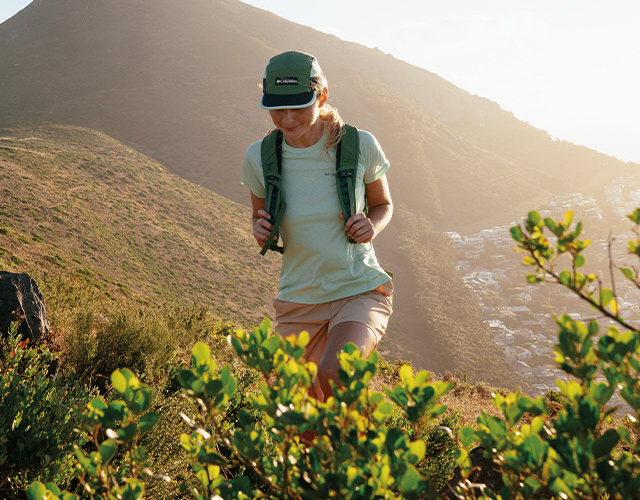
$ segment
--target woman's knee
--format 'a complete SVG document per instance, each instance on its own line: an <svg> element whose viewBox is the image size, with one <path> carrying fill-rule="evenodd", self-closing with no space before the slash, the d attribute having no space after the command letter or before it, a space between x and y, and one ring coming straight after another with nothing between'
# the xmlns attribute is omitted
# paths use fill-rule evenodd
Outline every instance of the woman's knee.
<svg viewBox="0 0 640 500"><path fill-rule="evenodd" d="M338 372L340 365L337 356L333 359L329 356L323 356L318 365L318 377L321 381L325 382L329 380L337 381L338 377Z"/></svg>
<svg viewBox="0 0 640 500"><path fill-rule="evenodd" d="M347 343L353 343L361 352L364 357L368 356L377 346L377 338L373 330L363 323L355 322L346 322L336 325L329 333L328 345L333 345L336 357Z"/></svg>

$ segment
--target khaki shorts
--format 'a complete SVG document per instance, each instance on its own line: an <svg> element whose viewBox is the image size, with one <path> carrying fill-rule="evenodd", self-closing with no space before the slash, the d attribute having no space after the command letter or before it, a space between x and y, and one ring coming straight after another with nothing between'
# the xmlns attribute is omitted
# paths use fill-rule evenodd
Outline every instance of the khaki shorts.
<svg viewBox="0 0 640 500"><path fill-rule="evenodd" d="M376 336L376 346L385 332L392 310L393 286L392 280L374 290L331 302L318 304L303 304L278 300L273 301L276 313L276 331L284 337L291 335L297 335L302 331L307 331L310 337L305 356L308 360L318 363L321 358L328 336L333 328L340 323L354 321L366 325Z"/></svg>

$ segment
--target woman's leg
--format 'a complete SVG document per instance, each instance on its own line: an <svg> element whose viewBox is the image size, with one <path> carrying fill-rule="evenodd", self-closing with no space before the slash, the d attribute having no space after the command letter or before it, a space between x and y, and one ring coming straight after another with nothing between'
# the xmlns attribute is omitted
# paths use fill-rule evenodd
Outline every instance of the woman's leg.
<svg viewBox="0 0 640 500"><path fill-rule="evenodd" d="M329 381L332 380L338 385L338 372L340 365L338 358L339 353L347 343L354 343L362 353L363 357L367 357L376 347L377 343L376 335L369 327L362 323L354 321L346 321L336 325L329 331L327 341L322 356L318 365L318 378L324 396L322 400L325 401L332 393Z"/></svg>

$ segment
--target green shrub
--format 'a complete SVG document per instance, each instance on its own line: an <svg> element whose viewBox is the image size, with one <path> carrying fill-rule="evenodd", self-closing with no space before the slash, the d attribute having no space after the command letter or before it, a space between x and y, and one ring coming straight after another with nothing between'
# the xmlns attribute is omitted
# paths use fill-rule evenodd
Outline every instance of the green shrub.
<svg viewBox="0 0 640 500"><path fill-rule="evenodd" d="M33 480L55 481L65 486L71 474L73 446L84 440L73 431L78 422L71 412L74 405L82 405L92 397L90 393L73 379L73 374L56 376L48 372L57 365L58 355L43 347L30 347L21 341L14 328L0 344L0 497L7 498L10 494L15 495Z"/></svg>
<svg viewBox="0 0 640 500"><path fill-rule="evenodd" d="M560 331L555 351L557 365L571 377L566 381L558 380L559 397L553 397L563 406L552 419L550 413L550 399L540 398L533 400L516 392L506 396L494 395L494 404L504 413L502 419L483 414L478 419L476 428L466 427L460 430L460 439L464 448L458 451L459 461L467 478L472 472L467 450L479 443L503 473L503 488L495 492L485 488L479 491L467 482L460 485L458 491L463 498L526 499L550 495L566 499L601 498L640 499L640 444L638 440L640 408L640 331L619 314L615 289L599 288L597 293L586 285L601 281L593 274L582 274L580 270L586 262L582 252L590 243L579 239L582 227L581 223L572 226L572 212L567 212L563 220L542 219L537 212L530 212L524 225L510 229L514 239L525 256L524 263L535 268L536 272L526 276L529 283L537 283L550 279L570 290L600 313L627 331L621 332L616 326L609 326L605 333L600 333L598 322L581 323L566 315L555 318ZM628 404L634 414L629 416L623 425L615 426L611 418L616 409L610 403L616 393ZM557 257L568 253L571 263L570 269L557 270ZM625 268L620 271L625 278L640 286L636 272ZM629 242L630 251L640 257L640 240ZM640 208L628 217L640 228ZM531 423L521 422L527 413Z"/></svg>
<svg viewBox="0 0 640 500"><path fill-rule="evenodd" d="M436 488L428 476L417 468L427 450L423 440L412 440L399 427L387 426L395 407L383 394L369 391L369 384L377 369L378 355L374 353L364 360L354 345L347 345L340 355L340 386L333 385L334 395L322 404L308 394L316 369L315 365L304 362L302 356L309 337L303 333L297 338L283 339L272 332L267 321L250 333L240 331L231 341L235 350L246 364L262 373L262 380L258 394L249 394L250 401L259 414L243 410L238 411L239 428L232 431L225 426L228 397L235 392L236 382L225 365L219 372L204 344L197 344L193 352L192 369L181 372L181 380L194 400L195 417L186 419L195 431L182 437L182 445L191 457L199 486L190 489L196 498L208 498L215 495L231 498L240 491L252 498L259 490L274 498L437 498ZM398 372L401 382L385 395L404 410L404 417L419 434L433 425L446 408L435 401L452 387L444 382L431 382L427 371L414 375L407 365ZM247 471L247 475L236 475L230 482L223 479L225 471ZM315 434L312 445L300 440L300 434L306 431Z"/></svg>
<svg viewBox="0 0 640 500"><path fill-rule="evenodd" d="M334 396L323 404L308 395L316 368L302 359L308 336L284 339L271 331L269 321L249 333L240 331L230 341L246 365L259 373L262 378L259 389L238 395L238 388L253 385L256 379L245 370L240 372L241 382L232 374L228 363L219 370L206 344L199 342L193 347L191 368L181 370L179 378L192 405L192 416L182 415L193 432L181 436L180 443L192 466L194 477L184 482L182 491L196 498L253 498L257 495L270 498L439 498L429 474L418 467L428 448L421 439L412 440L397 427L387 427L395 408L382 393L369 392L368 385L376 371L377 353L364 360L354 345L347 345L341 355L340 387L334 386ZM107 405L100 397L93 400L82 413L84 436L94 443L96 450L88 455L76 447L78 462L76 476L87 493L98 499L120 493L127 498L142 498L144 487L142 472L148 457L146 451L138 444L142 434L152 430L159 418L158 413L148 411L151 405L151 390L125 369L112 374L113 387L122 399ZM404 409L403 417L418 434L427 433L446 408L436 402L452 385L441 382L431 382L428 372L413 373L406 365L399 372L401 382L386 394ZM38 483L30 485L29 498L44 498L46 494L66 495L53 484ZM299 435L307 429L317 435L312 444L302 442ZM118 467L113 463L119 452L125 457ZM106 439L99 441L100 429L105 429Z"/></svg>
<svg viewBox="0 0 640 500"><path fill-rule="evenodd" d="M99 298L95 288L83 282L67 282L49 277L45 281L46 292L50 292L47 302L58 330L63 330L64 364L74 369L78 376L85 380L91 380L100 387L102 391L106 390L110 374L116 369L127 367L147 382L153 385L166 382L168 370L180 360L188 361L191 347L197 340L204 340L214 346L226 345L226 338L233 326L225 324L214 318L210 310L204 306L197 304L187 306L146 304L136 303L128 299L115 300L111 301ZM225 361L229 361L230 348L218 349L220 355L227 353Z"/></svg>
<svg viewBox="0 0 640 500"><path fill-rule="evenodd" d="M138 380L129 369L114 371L111 377L112 387L120 398L108 404L101 398L95 398L83 408L77 407L75 411L82 423L80 433L86 441L92 444L95 450L88 453L81 447L75 445L75 456L77 460L74 477L79 484L82 497L97 499L142 499L144 492L144 483L140 478L154 475L145 467L148 457L145 449L139 443L141 436L153 428L160 418L160 414L150 410L153 398L152 390ZM62 491L53 483L44 484L38 481L29 486L27 493L29 499L55 498L59 497L68 500L78 500L78 495L66 491Z"/></svg>

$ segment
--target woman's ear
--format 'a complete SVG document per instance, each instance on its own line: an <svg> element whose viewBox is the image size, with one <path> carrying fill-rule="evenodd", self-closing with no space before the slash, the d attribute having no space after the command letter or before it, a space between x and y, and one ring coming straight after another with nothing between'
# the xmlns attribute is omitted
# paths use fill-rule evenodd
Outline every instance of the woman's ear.
<svg viewBox="0 0 640 500"><path fill-rule="evenodd" d="M319 107L321 107L327 102L328 98L328 89L325 87L319 97Z"/></svg>

